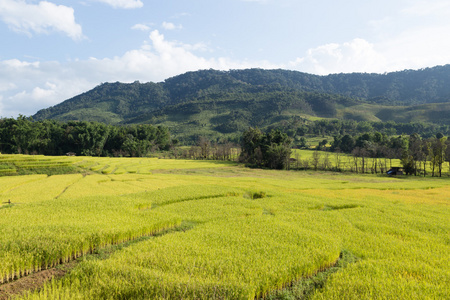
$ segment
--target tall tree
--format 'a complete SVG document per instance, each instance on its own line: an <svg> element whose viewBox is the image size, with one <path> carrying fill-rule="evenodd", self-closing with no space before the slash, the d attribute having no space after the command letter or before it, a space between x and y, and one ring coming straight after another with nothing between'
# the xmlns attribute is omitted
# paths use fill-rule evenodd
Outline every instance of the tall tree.
<svg viewBox="0 0 450 300"><path fill-rule="evenodd" d="M266 134L262 133L259 129L250 127L243 135L241 145L242 151L240 156L240 160L254 166L281 169L288 167L291 151L291 146L292 140L284 133L279 130L273 130Z"/></svg>

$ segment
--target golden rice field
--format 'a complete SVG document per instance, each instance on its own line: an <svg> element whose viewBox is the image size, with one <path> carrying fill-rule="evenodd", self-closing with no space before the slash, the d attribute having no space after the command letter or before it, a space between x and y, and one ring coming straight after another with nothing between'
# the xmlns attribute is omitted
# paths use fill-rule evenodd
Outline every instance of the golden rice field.
<svg viewBox="0 0 450 300"><path fill-rule="evenodd" d="M142 158L63 158L87 171L79 174L7 176L0 179L0 285L77 258L80 263L62 278L48 283L42 289L17 296L21 299L239 299L272 298L273 292L316 275L334 266L343 253L351 253L356 259L330 275L323 285L314 289L307 297L314 299L450 299L450 178L391 177L320 172L253 170L229 163ZM124 243L133 240L139 240L102 258L92 260L89 255L111 245Z"/></svg>

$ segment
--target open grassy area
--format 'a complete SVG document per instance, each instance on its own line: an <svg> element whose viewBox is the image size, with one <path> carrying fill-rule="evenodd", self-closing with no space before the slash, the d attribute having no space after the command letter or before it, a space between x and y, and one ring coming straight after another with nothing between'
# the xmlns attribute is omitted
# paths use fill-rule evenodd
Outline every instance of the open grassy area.
<svg viewBox="0 0 450 300"><path fill-rule="evenodd" d="M265 296L269 299L286 299L307 297L317 299L444 299L450 298L450 239L450 178L388 177L378 175L303 171L284 171L249 169L230 163L143 158L78 158L66 158L86 172L80 174L7 176L0 179L0 281L5 283L78 258L79 263L63 277L48 283L38 291L19 296L26 299L252 299ZM114 245L121 245L130 241L136 241L99 258L89 258L88 254L98 253Z"/></svg>

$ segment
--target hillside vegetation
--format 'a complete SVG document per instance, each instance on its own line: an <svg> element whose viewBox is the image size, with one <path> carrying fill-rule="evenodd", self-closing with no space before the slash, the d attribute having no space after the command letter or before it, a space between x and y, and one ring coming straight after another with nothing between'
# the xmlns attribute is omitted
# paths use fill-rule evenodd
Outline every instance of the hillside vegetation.
<svg viewBox="0 0 450 300"><path fill-rule="evenodd" d="M182 139L195 136L219 136L233 139L237 135L250 126L266 127L279 125L299 117L303 120L314 120L324 118L333 118L345 120L380 122L392 121L405 123L414 122L427 122L450 125L450 65L446 65L414 71L410 70L384 74L364 74L360 73L319 76L294 71L253 69L224 71L208 70L196 71L173 77L159 83L104 83L89 91L52 107L40 111L32 117L38 120L46 119L95 121L113 124L133 124L148 123L167 126L173 135Z"/></svg>

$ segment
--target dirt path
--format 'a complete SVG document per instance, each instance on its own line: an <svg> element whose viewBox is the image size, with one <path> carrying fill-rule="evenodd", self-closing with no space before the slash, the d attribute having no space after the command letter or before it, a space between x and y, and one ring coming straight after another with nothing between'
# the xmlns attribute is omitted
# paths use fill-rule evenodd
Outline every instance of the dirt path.
<svg viewBox="0 0 450 300"><path fill-rule="evenodd" d="M49 269L33 273L25 277L22 277L14 281L1 285L0 286L0 300L6 300L13 296L18 296L24 294L29 291L33 291L43 287L45 283L49 282L53 278L57 279L62 277L68 272L75 267L78 262L73 260L72 262L65 264L61 267Z"/></svg>

